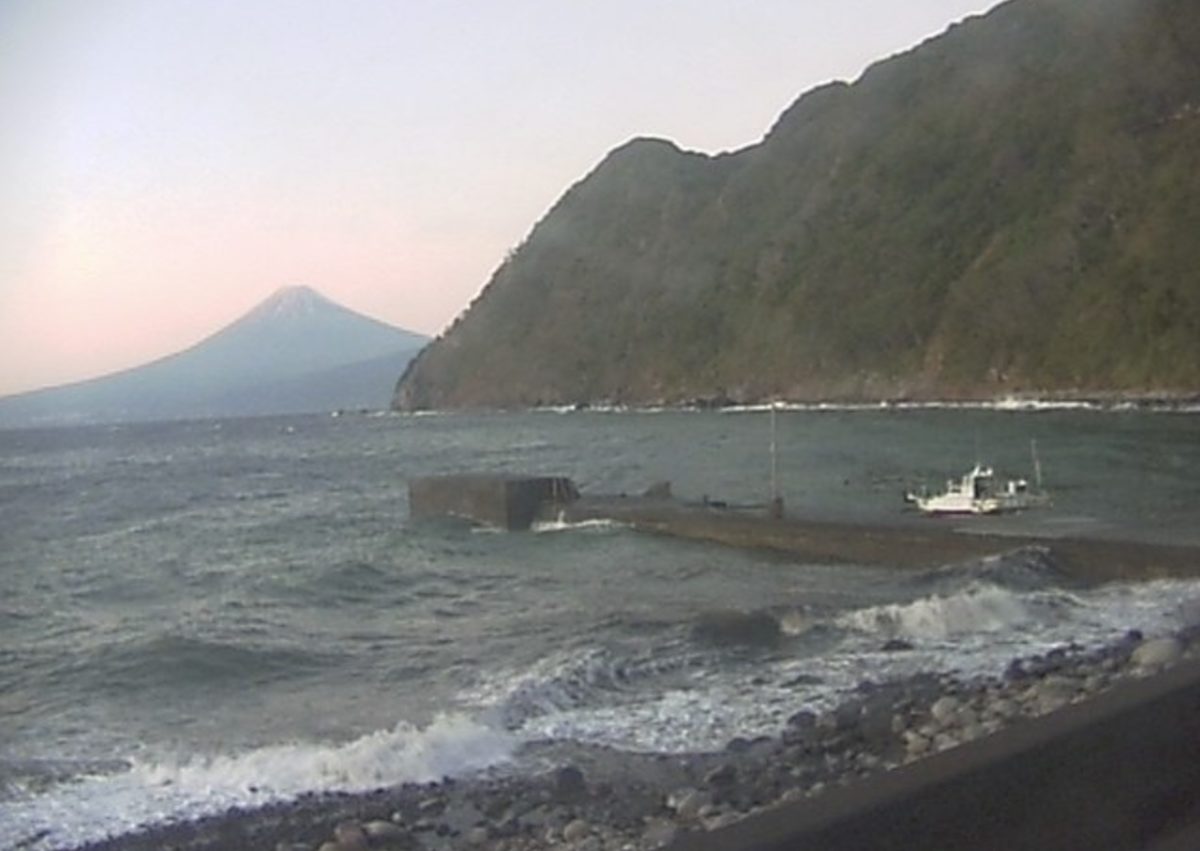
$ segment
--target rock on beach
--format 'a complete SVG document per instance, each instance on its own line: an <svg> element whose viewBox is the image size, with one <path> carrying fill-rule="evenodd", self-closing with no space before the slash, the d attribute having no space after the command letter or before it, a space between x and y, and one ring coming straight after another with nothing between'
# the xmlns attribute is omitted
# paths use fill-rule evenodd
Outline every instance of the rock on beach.
<svg viewBox="0 0 1200 851"><path fill-rule="evenodd" d="M1146 671L1159 670L1176 663L1182 658L1184 648L1181 642L1175 637L1165 637L1145 641L1134 650L1131 656L1131 662L1139 669Z"/></svg>

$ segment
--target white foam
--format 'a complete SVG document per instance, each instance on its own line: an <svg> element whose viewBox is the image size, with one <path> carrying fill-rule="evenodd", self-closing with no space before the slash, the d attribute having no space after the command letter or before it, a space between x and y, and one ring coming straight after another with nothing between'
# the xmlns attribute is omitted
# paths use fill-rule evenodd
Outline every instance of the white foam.
<svg viewBox="0 0 1200 851"><path fill-rule="evenodd" d="M532 531L536 533L547 533L582 530L609 530L615 528L619 525L615 521L608 519L593 519L571 522L559 517L553 520L534 522L531 527Z"/></svg>
<svg viewBox="0 0 1200 851"><path fill-rule="evenodd" d="M998 632L1012 630L1039 620L1039 613L1032 604L1035 598L986 583L973 583L962 590L947 595L935 594L907 603L881 605L851 611L839 617L836 623L846 628L894 637L913 639L945 639L955 635L983 632Z"/></svg>
<svg viewBox="0 0 1200 851"><path fill-rule="evenodd" d="M137 759L129 771L114 775L85 778L25 801L6 802L7 813L0 823L0 848L45 849L76 845L132 830L139 826L217 813L235 805L250 806L291 799L308 792L359 792L410 782L428 782L481 770L510 760L516 744L513 737L460 715L445 715L421 730L403 721L390 730L377 731L343 744L292 743L268 746L238 754L206 757ZM24 841L38 835L36 843Z"/></svg>
<svg viewBox="0 0 1200 851"><path fill-rule="evenodd" d="M1111 633L1136 628L1148 635L1162 633L1196 624L1200 615L1200 579L1165 579L1139 583L1116 583L1092 591L1084 599L1086 607L1080 614L1081 624Z"/></svg>
<svg viewBox="0 0 1200 851"><path fill-rule="evenodd" d="M790 610L779 617L780 630L786 635L793 636L803 635L822 623L821 619L811 613L799 610Z"/></svg>
<svg viewBox="0 0 1200 851"><path fill-rule="evenodd" d="M964 677L1001 675L1009 661L1073 643L1089 648L1113 641L1134 627L1153 637L1200 619L1200 582L1191 579L1115 585L1073 592L1062 589L1015 590L977 579L960 588L899 603L866 607L840 614L829 621L799 608L780 617L785 634L800 639L822 625L834 625L845 634L821 633L812 649L759 660L745 667L716 669L676 655L669 677L650 676L662 689L640 686L644 662L633 665L634 679L616 698L608 684L610 661L603 651L556 651L523 671L496 672L464 699L498 709L523 739L563 738L640 751L691 751L721 748L733 735L750 736L776 733L797 708L825 709L834 706L864 680L880 682L924 672L952 672ZM903 637L914 646L901 653L882 649L889 637ZM673 654L660 652L656 658L666 664Z"/></svg>

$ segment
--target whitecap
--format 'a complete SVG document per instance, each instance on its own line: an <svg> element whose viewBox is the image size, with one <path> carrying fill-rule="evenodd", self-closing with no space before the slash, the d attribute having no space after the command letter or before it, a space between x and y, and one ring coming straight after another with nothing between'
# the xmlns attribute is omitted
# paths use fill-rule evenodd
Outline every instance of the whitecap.
<svg viewBox="0 0 1200 851"><path fill-rule="evenodd" d="M972 583L957 592L946 594L934 594L909 602L874 606L850 611L838 617L837 624L848 629L888 636L920 640L930 639L941 640L957 635L984 632L1007 632L1043 620L1046 606L1037 604L1039 599L988 583Z"/></svg>
<svg viewBox="0 0 1200 851"><path fill-rule="evenodd" d="M257 806L314 792L361 792L411 782L428 782L468 774L508 762L518 744L511 735L462 715L441 715L424 729L404 722L345 743L291 743L270 745L239 753L180 757L142 755L130 761L130 769L121 773L79 777L35 797L6 803L5 819L0 823L0 847L23 847L31 851L79 845L134 830L142 826L218 813L234 806Z"/></svg>

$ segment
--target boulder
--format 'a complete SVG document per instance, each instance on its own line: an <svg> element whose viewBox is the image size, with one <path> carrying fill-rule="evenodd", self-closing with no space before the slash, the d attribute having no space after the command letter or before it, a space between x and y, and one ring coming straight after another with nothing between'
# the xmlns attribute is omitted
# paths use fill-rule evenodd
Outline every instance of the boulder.
<svg viewBox="0 0 1200 851"><path fill-rule="evenodd" d="M338 824L334 829L334 838L339 848L348 851L352 849L365 849L368 843L367 836L360 824L354 821L345 821Z"/></svg>
<svg viewBox="0 0 1200 851"><path fill-rule="evenodd" d="M987 731L979 722L971 722L973 723L964 724L961 731L961 738L963 742L971 741L983 737L987 735Z"/></svg>
<svg viewBox="0 0 1200 851"><path fill-rule="evenodd" d="M484 826L476 826L467 832L466 837L466 842L470 845L478 846L483 845L489 840L489 832Z"/></svg>
<svg viewBox="0 0 1200 851"><path fill-rule="evenodd" d="M947 695L940 698L931 705L930 710L930 716L940 724L944 725L951 723L959 709L960 705L960 701L955 697L951 695Z"/></svg>
<svg viewBox="0 0 1200 851"><path fill-rule="evenodd" d="M655 819L646 825L642 835L643 846L650 848L659 848L673 844L679 835L679 829L671 822L664 819Z"/></svg>
<svg viewBox="0 0 1200 851"><path fill-rule="evenodd" d="M1004 675L1005 679L1011 681L1019 681L1028 678L1030 675L1026 668L1025 662L1020 659L1012 659L1007 667Z"/></svg>
<svg viewBox="0 0 1200 851"><path fill-rule="evenodd" d="M930 749L931 743L928 738L917 731L913 730L905 730L903 736L906 752L910 757L915 758L925 755Z"/></svg>
<svg viewBox="0 0 1200 851"><path fill-rule="evenodd" d="M579 842L590 834L591 828L587 822L581 819L575 819L566 824L562 831L562 837L564 841L572 843Z"/></svg>
<svg viewBox="0 0 1200 851"><path fill-rule="evenodd" d="M570 801L576 800L584 796L587 790L585 777L580 769L572 765L567 765L556 770L554 774L554 792L556 799Z"/></svg>
<svg viewBox="0 0 1200 851"><path fill-rule="evenodd" d="M667 806L674 811L677 819L681 821L691 821L697 819L702 808L713 801L711 795L703 791L689 788L678 790L668 797Z"/></svg>
<svg viewBox="0 0 1200 851"><path fill-rule="evenodd" d="M874 750L884 750L894 741L897 729L903 729L903 719L899 719L899 724L890 704L886 701L872 699L863 704L859 726L859 737L868 748Z"/></svg>
<svg viewBox="0 0 1200 851"><path fill-rule="evenodd" d="M703 779L706 786L725 787L733 785L737 779L737 771L735 767L732 763L724 763L717 766L705 774Z"/></svg>
<svg viewBox="0 0 1200 851"><path fill-rule="evenodd" d="M1019 708L1011 699L1002 697L993 700L988 706L986 710L986 715L999 720L1007 720L1012 718L1019 714Z"/></svg>
<svg viewBox="0 0 1200 851"><path fill-rule="evenodd" d="M1182 656L1183 652L1182 644L1173 636L1144 641L1135 648L1131 656L1131 662L1134 667L1142 671L1153 671L1162 669L1178 662Z"/></svg>
<svg viewBox="0 0 1200 851"><path fill-rule="evenodd" d="M810 710L806 709L802 709L790 716L787 720L787 728L798 731L811 731L816 727L818 719L817 714Z"/></svg>
<svg viewBox="0 0 1200 851"><path fill-rule="evenodd" d="M446 798L439 796L434 796L422 799L418 804L417 807L419 813L425 816L434 816L439 815L446 810L447 803ZM399 821L394 814L393 821Z"/></svg>
<svg viewBox="0 0 1200 851"><path fill-rule="evenodd" d="M397 824L383 820L374 820L365 823L361 826L368 840L377 840L392 841L407 837L407 832Z"/></svg>

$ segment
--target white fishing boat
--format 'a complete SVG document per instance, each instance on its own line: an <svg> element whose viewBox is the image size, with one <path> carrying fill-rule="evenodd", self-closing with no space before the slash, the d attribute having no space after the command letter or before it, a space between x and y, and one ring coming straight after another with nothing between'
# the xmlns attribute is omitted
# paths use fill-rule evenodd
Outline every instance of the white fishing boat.
<svg viewBox="0 0 1200 851"><path fill-rule="evenodd" d="M915 505L921 511L928 514L990 514L1017 511L1048 504L1048 496L1041 488L1041 471L1034 446L1033 456L1037 488L1031 488L1027 480L1022 478L999 480L992 469L977 462L971 470L960 478L947 480L945 491L932 494L926 491L905 493L905 500Z"/></svg>

